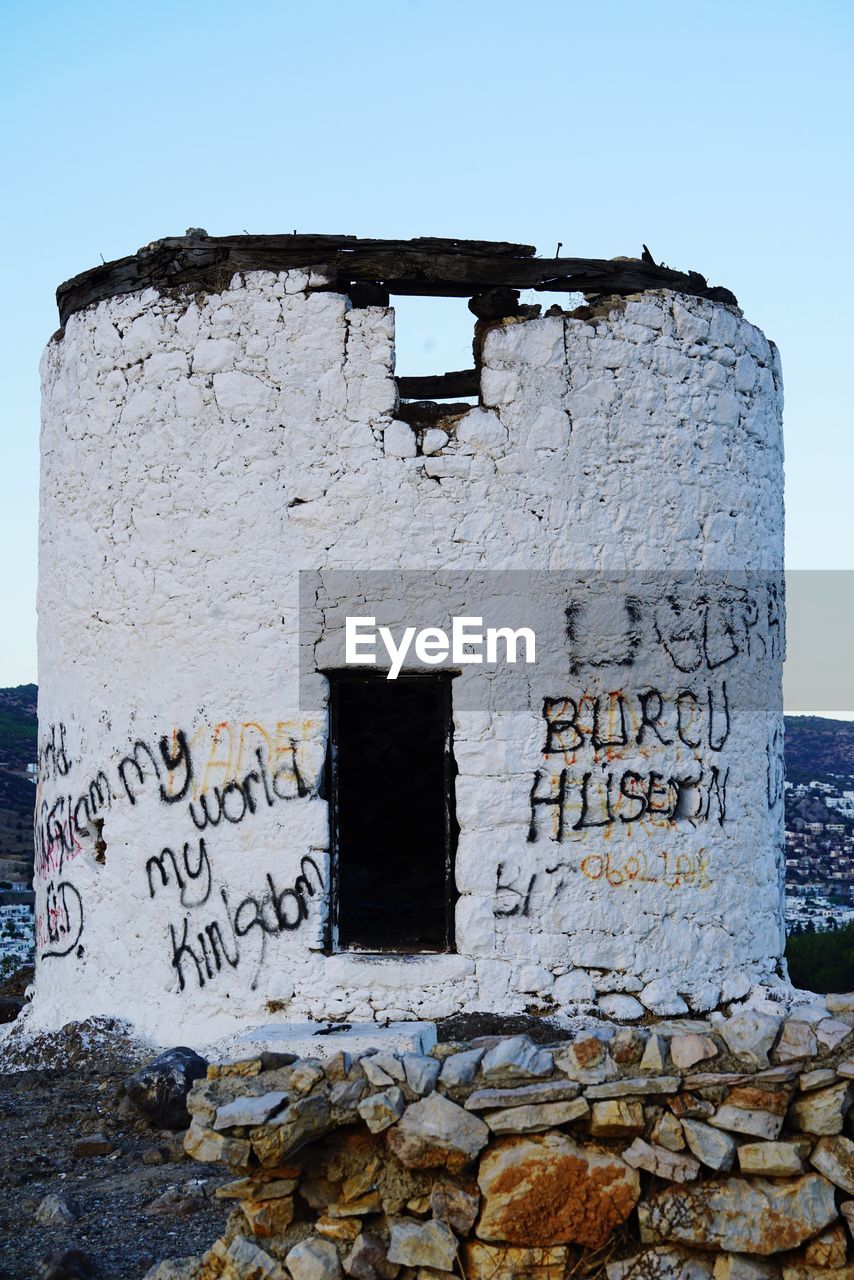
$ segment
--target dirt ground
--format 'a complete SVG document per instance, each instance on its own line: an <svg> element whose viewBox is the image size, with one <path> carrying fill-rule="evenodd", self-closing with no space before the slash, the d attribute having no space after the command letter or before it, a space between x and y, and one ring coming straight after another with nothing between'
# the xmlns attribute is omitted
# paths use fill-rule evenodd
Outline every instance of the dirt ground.
<svg viewBox="0 0 854 1280"><path fill-rule="evenodd" d="M211 1198L214 1188L228 1178L226 1172L183 1157L182 1134L152 1130L120 1095L122 1082L138 1063L124 1047L114 1053L108 1045L69 1031L71 1046L62 1066L0 1073L0 1280L33 1280L43 1274L42 1262L49 1253L75 1247L87 1254L97 1280L139 1280L154 1262L201 1252L223 1232L228 1203ZM76 1204L80 1216L62 1225L46 1225L36 1216L40 1203L51 1194ZM107 1154L84 1154L95 1137L111 1148ZM172 1189L158 1212L151 1203Z"/></svg>

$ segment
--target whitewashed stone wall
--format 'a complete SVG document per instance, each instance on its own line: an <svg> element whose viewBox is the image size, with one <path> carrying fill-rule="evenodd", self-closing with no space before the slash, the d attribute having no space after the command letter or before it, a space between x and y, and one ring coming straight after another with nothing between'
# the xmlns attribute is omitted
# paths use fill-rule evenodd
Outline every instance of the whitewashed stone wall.
<svg viewBox="0 0 854 1280"><path fill-rule="evenodd" d="M39 612L41 742L36 880L39 954L34 1019L47 1027L95 1013L122 1014L160 1041L202 1044L266 1020L432 1018L465 1009L569 1011L595 999L614 1016L675 1012L710 1008L777 972L782 949L781 634L765 597L744 627L729 677L725 743L637 742L638 694L654 683L664 693L672 740L676 697L688 678L662 646L630 672L567 666L563 687L533 685L527 707L455 706L458 820L456 954L393 958L322 954L329 873L327 803L317 794L326 750L323 682L312 708L298 702L298 571L303 568L779 571L783 558L781 379L776 348L731 308L666 292L632 298L593 323L558 315L493 327L484 344L482 404L459 420L454 438L417 433L395 418L393 311L352 308L314 273L237 275L222 294L177 300L151 291L110 300L74 315L44 353ZM562 768L582 767L589 760L639 772L720 766L706 816L696 821L658 816L555 836L554 807L534 807L539 826L532 840L532 785L554 796ZM624 689L632 739L627 748L555 750L545 758L544 701ZM720 672L700 649L699 701L721 697ZM203 818L216 787L226 813L215 827ZM750 701L758 670L769 692Z"/></svg>

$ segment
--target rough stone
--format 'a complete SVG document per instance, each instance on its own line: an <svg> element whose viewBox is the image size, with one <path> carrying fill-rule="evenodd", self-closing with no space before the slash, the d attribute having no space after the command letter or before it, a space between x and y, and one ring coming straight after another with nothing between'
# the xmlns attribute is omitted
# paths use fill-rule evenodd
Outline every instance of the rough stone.
<svg viewBox="0 0 854 1280"><path fill-rule="evenodd" d="M831 993L824 996L824 1003L826 1007L831 1013L854 1012L854 992L847 993Z"/></svg>
<svg viewBox="0 0 854 1280"><path fill-rule="evenodd" d="M374 1234L364 1232L357 1235L350 1250L343 1260L343 1271L357 1280L394 1280L400 1269L398 1264L389 1261L386 1248L382 1241Z"/></svg>
<svg viewBox="0 0 854 1280"><path fill-rule="evenodd" d="M430 1206L434 1219L445 1222L460 1236L465 1236L472 1229L480 1207L480 1197L476 1188L469 1190L457 1184L440 1181L434 1184L430 1194Z"/></svg>
<svg viewBox="0 0 854 1280"><path fill-rule="evenodd" d="M319 1237L314 1236L301 1241L288 1252L285 1259L286 1264L294 1280L339 1280L342 1272L338 1252L332 1243Z"/></svg>
<svg viewBox="0 0 854 1280"><path fill-rule="evenodd" d="M187 1106L187 1096L195 1080L206 1077L207 1061L190 1048L180 1046L162 1053L131 1075L124 1083L125 1093L133 1105L153 1127L164 1129L184 1129L191 1123Z"/></svg>
<svg viewBox="0 0 854 1280"><path fill-rule="evenodd" d="M79 1204L73 1199L55 1194L49 1194L41 1200L35 1212L36 1221L46 1226L63 1226L75 1221L82 1216L82 1210Z"/></svg>
<svg viewBox="0 0 854 1280"><path fill-rule="evenodd" d="M464 1244L464 1274L468 1280L565 1280L567 1265L572 1255L565 1245L540 1248L528 1248L510 1245L498 1245L472 1240Z"/></svg>
<svg viewBox="0 0 854 1280"><path fill-rule="evenodd" d="M664 1243L672 1241L741 1253L767 1255L795 1248L830 1224L836 1217L833 1185L819 1175L808 1174L797 1180L776 1182L771 1180L731 1178L663 1189L638 1206L641 1239L647 1243Z"/></svg>
<svg viewBox="0 0 854 1280"><path fill-rule="evenodd" d="M607 1017L620 1021L634 1021L644 1016L645 1011L644 1007L637 999L630 995L617 993L611 993L599 997L597 1002L600 1009Z"/></svg>
<svg viewBox="0 0 854 1280"><path fill-rule="evenodd" d="M627 1259L607 1263L605 1269L608 1280L712 1280L712 1260L679 1248L666 1246L644 1250Z"/></svg>
<svg viewBox="0 0 854 1280"><path fill-rule="evenodd" d="M457 1243L456 1238L447 1223L434 1220L421 1222L410 1219L397 1219L392 1222L388 1258L390 1262L409 1267L427 1267L443 1272L453 1271L457 1255Z"/></svg>
<svg viewBox="0 0 854 1280"><path fill-rule="evenodd" d="M804 1132L822 1136L842 1133L846 1112L851 1104L852 1094L851 1086L844 1080L834 1086L809 1093L799 1098L793 1103L790 1113L790 1121L794 1127Z"/></svg>
<svg viewBox="0 0 854 1280"><path fill-rule="evenodd" d="M434 1058L428 1056L407 1054L403 1059L406 1082L410 1089L419 1096L424 1096L434 1090L442 1065Z"/></svg>
<svg viewBox="0 0 854 1280"><path fill-rule="evenodd" d="M807 1243L804 1248L804 1260L809 1266L838 1269L845 1266L847 1254L846 1230L842 1223L838 1222L833 1224Z"/></svg>
<svg viewBox="0 0 854 1280"><path fill-rule="evenodd" d="M531 1246L576 1243L597 1249L608 1239L613 1229L630 1215L640 1195L639 1175L615 1154L587 1144L580 1146L563 1133L551 1132L541 1136L502 1139L489 1148L481 1159L478 1180L484 1200L477 1232L479 1239Z"/></svg>
<svg viewBox="0 0 854 1280"><path fill-rule="evenodd" d="M784 1025L779 1039L771 1056L775 1063L782 1063L807 1059L815 1055L818 1047L815 1034L810 1026L806 1023L792 1020L787 1020Z"/></svg>
<svg viewBox="0 0 854 1280"><path fill-rule="evenodd" d="M665 1148L653 1145L637 1137L629 1148L623 1152L623 1158L631 1167L644 1170L658 1177L675 1182L688 1182L697 1178L700 1170L700 1164L698 1160L690 1156L669 1151Z"/></svg>
<svg viewBox="0 0 854 1280"><path fill-rule="evenodd" d="M589 1086L585 1091L588 1099L593 1100L607 1099L631 1096L667 1095L677 1092L682 1084L678 1076L666 1075L667 1076L632 1078L622 1079Z"/></svg>
<svg viewBox="0 0 854 1280"><path fill-rule="evenodd" d="M481 1066L481 1073L485 1081L500 1079L525 1079L538 1078L551 1074L555 1065L551 1052L537 1048L527 1036L515 1036L500 1040L484 1057Z"/></svg>
<svg viewBox="0 0 854 1280"><path fill-rule="evenodd" d="M650 1011L660 1017L678 1016L690 1012L687 1003L678 993L674 985L665 979L656 979L646 985L639 994L639 1001Z"/></svg>
<svg viewBox="0 0 854 1280"><path fill-rule="evenodd" d="M227 1247L224 1257L226 1265L225 1280L267 1280L288 1280L288 1275L282 1266L259 1246L244 1236L239 1234ZM313 1273L304 1277L300 1275L299 1280L320 1280Z"/></svg>
<svg viewBox="0 0 854 1280"><path fill-rule="evenodd" d="M728 1131L774 1141L781 1131L785 1115L769 1110L754 1108L727 1103L721 1106L708 1122L713 1126Z"/></svg>
<svg viewBox="0 0 854 1280"><path fill-rule="evenodd" d="M696 1035L674 1036L670 1041L670 1054L673 1065L680 1070L687 1070L698 1062L713 1058L718 1055L718 1047L710 1036Z"/></svg>
<svg viewBox="0 0 854 1280"><path fill-rule="evenodd" d="M670 1111L664 1111L655 1121L650 1136L653 1142L672 1151L678 1151L683 1150L686 1144L682 1125Z"/></svg>
<svg viewBox="0 0 854 1280"><path fill-rule="evenodd" d="M639 1066L640 1071L652 1074L660 1074L664 1072L666 1066L667 1052L666 1044L662 1037L653 1032L647 1041Z"/></svg>
<svg viewBox="0 0 854 1280"><path fill-rule="evenodd" d="M815 1033L818 1043L824 1050L832 1052L850 1036L854 1028L846 1022L835 1019L829 1019L819 1023L816 1028Z"/></svg>
<svg viewBox="0 0 854 1280"><path fill-rule="evenodd" d="M396 1126L389 1130L386 1141L401 1163L410 1168L446 1167L450 1172L457 1172L477 1156L489 1140L489 1130L483 1121L439 1093L435 1092L409 1106Z"/></svg>
<svg viewBox="0 0 854 1280"><path fill-rule="evenodd" d="M639 1100L613 1099L593 1103L590 1121L590 1134L595 1137L622 1137L642 1133L645 1126L643 1105Z"/></svg>
<svg viewBox="0 0 854 1280"><path fill-rule="evenodd" d="M217 1108L215 1120L212 1127L216 1130L226 1129L235 1126L252 1126L264 1123L273 1116L287 1104L288 1094L282 1091L272 1091L256 1097L242 1096L229 1103Z"/></svg>
<svg viewBox="0 0 854 1280"><path fill-rule="evenodd" d="M380 1133L396 1123L406 1107L406 1101L403 1093L399 1087L393 1086L381 1092L370 1096L359 1103L358 1112L372 1133Z"/></svg>
<svg viewBox="0 0 854 1280"><path fill-rule="evenodd" d="M475 1078L479 1066L486 1052L483 1047L456 1053L445 1059L442 1065L439 1080L444 1087L449 1088L469 1084Z"/></svg>
<svg viewBox="0 0 854 1280"><path fill-rule="evenodd" d="M590 1113L590 1107L585 1098L576 1098L575 1100L522 1106L516 1106L485 1114L484 1118L491 1131L498 1134L533 1133L566 1124L586 1116Z"/></svg>
<svg viewBox="0 0 854 1280"><path fill-rule="evenodd" d="M241 1201L241 1207L252 1236L265 1237L275 1236L283 1233L293 1220L294 1212L293 1200L289 1197L280 1197L272 1199Z"/></svg>
<svg viewBox="0 0 854 1280"><path fill-rule="evenodd" d="M849 1194L854 1196L854 1141L844 1136L822 1136L815 1146L810 1157L810 1164L838 1187Z"/></svg>
<svg viewBox="0 0 854 1280"><path fill-rule="evenodd" d="M504 1089L498 1088L476 1090L465 1101L465 1109L475 1111L483 1111L501 1108L534 1105L543 1103L569 1101L577 1098L581 1087L577 1082L554 1080L536 1084Z"/></svg>
<svg viewBox="0 0 854 1280"><path fill-rule="evenodd" d="M769 1141L768 1142L746 1143L738 1148L739 1167L743 1174L758 1174L766 1177L795 1176L804 1173L804 1163L800 1150L793 1143Z"/></svg>
<svg viewBox="0 0 854 1280"><path fill-rule="evenodd" d="M836 1083L837 1072L832 1068L817 1068L801 1074L798 1081L799 1089L803 1092L809 1092Z"/></svg>
<svg viewBox="0 0 854 1280"><path fill-rule="evenodd" d="M212 1163L220 1161L232 1167L238 1168L248 1165L251 1152L250 1143L246 1140L227 1137L225 1134L206 1128L194 1119L185 1136L183 1146L186 1153L202 1163Z"/></svg>
<svg viewBox="0 0 854 1280"><path fill-rule="evenodd" d="M760 1068L769 1067L769 1053L776 1039L782 1020L780 1016L744 1009L719 1024L717 1029L732 1053L746 1058Z"/></svg>
<svg viewBox="0 0 854 1280"><path fill-rule="evenodd" d="M749 1255L725 1253L717 1256L714 1262L714 1280L779 1280L779 1268L773 1263L765 1262Z"/></svg>
<svg viewBox="0 0 854 1280"><path fill-rule="evenodd" d="M265 1125L249 1130L252 1146L263 1165L270 1166L280 1163L307 1143L325 1134L334 1125L329 1100L322 1096L295 1099L285 1111L279 1113Z"/></svg>
<svg viewBox="0 0 854 1280"><path fill-rule="evenodd" d="M729 1135L695 1119L684 1117L681 1122L683 1132L689 1149L701 1163L718 1172L726 1172L730 1170L735 1159L736 1143Z"/></svg>

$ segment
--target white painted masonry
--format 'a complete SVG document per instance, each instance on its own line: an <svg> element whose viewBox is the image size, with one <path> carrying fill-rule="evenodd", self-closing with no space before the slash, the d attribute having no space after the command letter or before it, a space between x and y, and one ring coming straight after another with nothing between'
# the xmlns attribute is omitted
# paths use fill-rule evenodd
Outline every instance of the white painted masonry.
<svg viewBox="0 0 854 1280"><path fill-rule="evenodd" d="M751 703L756 674L744 646L726 674L729 727L676 740L676 697L691 685L699 725L710 696L721 715L721 671L707 651L679 666L665 642L628 669L566 668L562 687L532 685L528 707L455 702L457 858L456 954L386 957L323 953L329 842L327 803L318 793L327 744L323 679L312 708L298 702L298 569L417 569L663 571L781 571L783 550L781 379L777 350L733 308L661 290L617 303L593 322L564 315L495 324L483 344L482 405L457 418L451 434L396 420L393 310L354 307L313 272L236 275L222 293L180 298L149 291L108 299L73 315L44 352L39 604L40 770L36 877L38 954L34 1025L52 1027L95 1013L123 1015L161 1043L203 1044L266 1021L431 1019L461 1010L569 1012L596 999L614 1017L657 1011L707 1010L777 972L782 951L782 626L765 595L743 630L769 691ZM530 803L559 793L561 768L583 769L587 751L599 786L607 767L666 777L696 762L709 812L694 820L656 816L556 833L557 807ZM574 736L547 755L545 702L623 689L633 746L570 751ZM638 743L639 696L654 684L666 697L660 732ZM225 816L201 828L198 819L217 786Z"/></svg>

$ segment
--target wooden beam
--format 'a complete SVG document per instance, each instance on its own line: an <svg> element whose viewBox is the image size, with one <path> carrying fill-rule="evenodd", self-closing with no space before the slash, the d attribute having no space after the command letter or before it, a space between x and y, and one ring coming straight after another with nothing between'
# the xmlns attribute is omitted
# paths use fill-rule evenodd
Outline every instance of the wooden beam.
<svg viewBox="0 0 854 1280"><path fill-rule="evenodd" d="M397 377L397 383L401 398L406 400L431 401L453 398L463 396L479 396L479 374L477 369L472 369L448 372L441 375L416 377Z"/></svg>
<svg viewBox="0 0 854 1280"><path fill-rule="evenodd" d="M87 271L62 284L56 292L61 324L76 312L103 299L146 289L212 292L224 289L235 272L320 267L330 280L326 287L345 292L352 281L378 284L390 294L470 297L493 289L506 289L624 295L664 288L736 305L736 299L727 289L709 287L704 277L693 271L685 273L638 259L535 258L531 246L471 241L422 239L409 241L358 240L353 236L284 236L194 237L167 238L142 249L136 254Z"/></svg>

